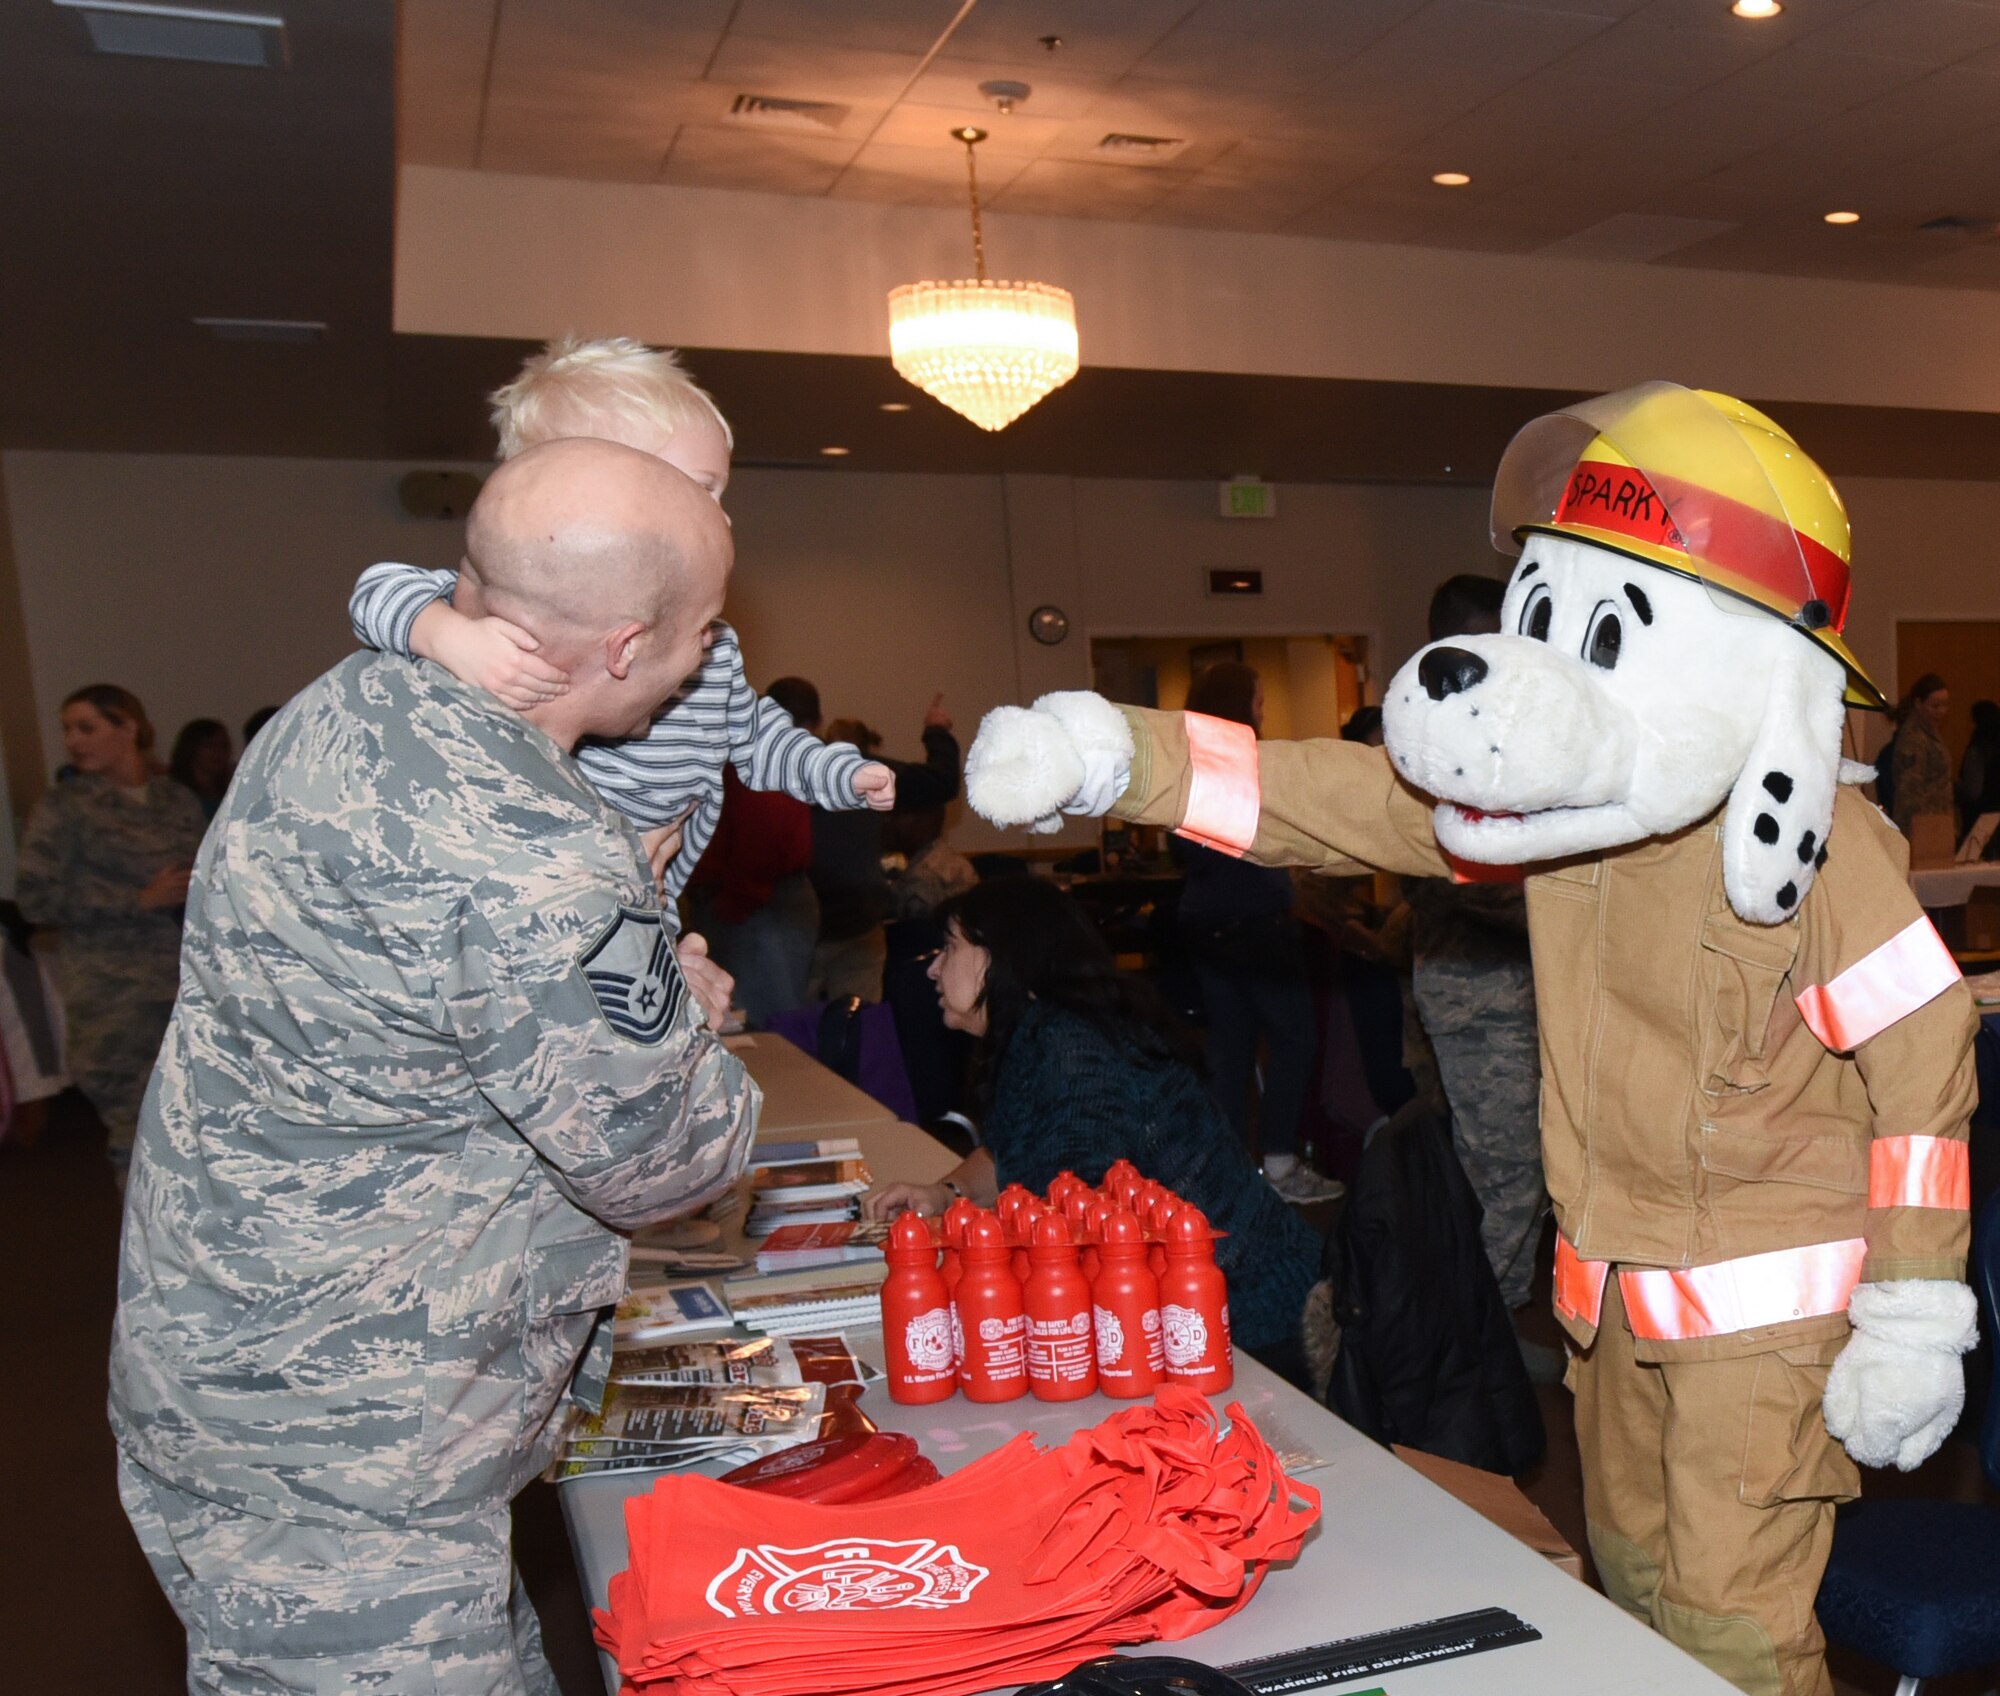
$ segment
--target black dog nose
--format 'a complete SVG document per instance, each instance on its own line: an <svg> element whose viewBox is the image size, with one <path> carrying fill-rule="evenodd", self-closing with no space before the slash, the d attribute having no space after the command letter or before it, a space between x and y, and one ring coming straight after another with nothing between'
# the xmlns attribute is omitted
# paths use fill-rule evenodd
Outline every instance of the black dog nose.
<svg viewBox="0 0 2000 1696"><path fill-rule="evenodd" d="M1488 665L1476 654L1457 647L1434 647L1423 655L1419 664L1419 678L1431 700L1440 701L1447 696L1467 691L1482 681L1488 673Z"/></svg>

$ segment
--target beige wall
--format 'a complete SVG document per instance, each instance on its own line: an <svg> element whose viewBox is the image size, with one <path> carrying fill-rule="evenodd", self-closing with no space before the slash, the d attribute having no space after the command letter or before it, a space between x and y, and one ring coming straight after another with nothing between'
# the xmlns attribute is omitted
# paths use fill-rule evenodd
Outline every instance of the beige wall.
<svg viewBox="0 0 2000 1696"><path fill-rule="evenodd" d="M753 684L796 670L819 683L829 714L862 716L886 734L891 753L915 754L922 708L940 688L967 736L989 706L1087 683L1091 635L1297 637L1336 632L1369 636L1380 682L1421 640L1429 588L1449 571L1489 568L1483 495L1457 488L1343 485L1283 488L1273 521L1220 520L1212 484L931 476L744 469L731 490L741 560L728 611L742 629ZM235 725L256 705L282 700L350 650L344 606L355 572L381 557L448 566L459 551L456 525L404 518L394 499L401 463L14 453L0 456L45 754L56 757L56 703L82 682L113 679L141 693L166 739L188 717L213 714ZM1852 634L1863 657L1892 689L1896 617L2000 617L2000 485L1858 481L1847 486L1861 557ZM1261 601L1207 599L1202 574L1211 566L1254 566L1266 573ZM1073 629L1061 647L1042 648L1027 637L1027 613L1045 601L1065 607ZM960 840L990 840L970 825Z"/></svg>

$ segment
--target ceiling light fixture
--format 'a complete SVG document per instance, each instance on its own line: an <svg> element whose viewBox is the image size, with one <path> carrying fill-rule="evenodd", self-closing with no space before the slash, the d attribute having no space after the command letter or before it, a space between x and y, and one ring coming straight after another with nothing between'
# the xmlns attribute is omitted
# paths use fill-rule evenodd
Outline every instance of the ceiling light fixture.
<svg viewBox="0 0 2000 1696"><path fill-rule="evenodd" d="M101 54L211 63L247 67L283 68L287 62L284 18L280 15L165 3L160 0L52 0L58 8L79 13L92 49Z"/></svg>
<svg viewBox="0 0 2000 1696"><path fill-rule="evenodd" d="M1839 210L1825 214L1823 221L1832 225L1846 226L1858 223L1861 215L1857 212L1849 210Z"/></svg>
<svg viewBox="0 0 2000 1696"><path fill-rule="evenodd" d="M1468 186L1472 180L1468 174L1457 171L1444 171L1433 174L1430 180L1436 185L1450 187Z"/></svg>
<svg viewBox="0 0 2000 1696"><path fill-rule="evenodd" d="M906 413L912 409L909 402L895 401L881 404L879 409L884 412L897 414Z"/></svg>
<svg viewBox="0 0 2000 1696"><path fill-rule="evenodd" d="M985 430L1001 430L1075 375L1081 364L1073 297L1065 289L1042 283L991 280L987 277L976 175L976 146L987 132L966 126L949 132L966 150L976 278L902 285L888 295L892 365L902 377Z"/></svg>
<svg viewBox="0 0 2000 1696"><path fill-rule="evenodd" d="M1730 9L1733 15L1748 20L1765 20L1779 15L1784 8L1781 0L1735 0Z"/></svg>
<svg viewBox="0 0 2000 1696"><path fill-rule="evenodd" d="M822 456L835 458L848 456L852 450L844 446L824 446L819 451Z"/></svg>

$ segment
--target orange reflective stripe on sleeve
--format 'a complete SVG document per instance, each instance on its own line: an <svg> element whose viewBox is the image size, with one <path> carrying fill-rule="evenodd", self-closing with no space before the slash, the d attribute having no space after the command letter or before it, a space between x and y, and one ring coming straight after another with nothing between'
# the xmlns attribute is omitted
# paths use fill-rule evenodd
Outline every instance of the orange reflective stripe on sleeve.
<svg viewBox="0 0 2000 1696"><path fill-rule="evenodd" d="M1595 1326L1599 1322L1604 1287L1609 1270L1608 1262L1583 1260L1565 1237L1559 1233L1555 1255L1553 1299L1557 1312L1565 1317Z"/></svg>
<svg viewBox="0 0 2000 1696"><path fill-rule="evenodd" d="M1464 860L1446 850L1444 855L1451 869L1451 881L1456 885L1491 885L1524 883L1527 872L1526 865L1492 865Z"/></svg>
<svg viewBox="0 0 2000 1696"><path fill-rule="evenodd" d="M1806 1024L1828 1050L1850 1053L1945 991L1962 974L1928 918L1921 917L1823 986L1809 986L1795 999Z"/></svg>
<svg viewBox="0 0 2000 1696"><path fill-rule="evenodd" d="M1256 732L1248 725L1188 712L1183 715L1190 757L1190 788L1186 812L1178 834L1239 857L1254 843L1261 806Z"/></svg>
<svg viewBox="0 0 2000 1696"><path fill-rule="evenodd" d="M1940 1137L1911 1135L1879 1138L1870 1145L1869 1208L1910 1207L1970 1209L1969 1150L1965 1142Z"/></svg>
<svg viewBox="0 0 2000 1696"><path fill-rule="evenodd" d="M1748 1256L1684 1270L1656 1269L1620 1270L1620 1288L1633 1334L1640 1339L1663 1341L1710 1337L1844 1311L1860 1277L1867 1250L1866 1240L1858 1238Z"/></svg>

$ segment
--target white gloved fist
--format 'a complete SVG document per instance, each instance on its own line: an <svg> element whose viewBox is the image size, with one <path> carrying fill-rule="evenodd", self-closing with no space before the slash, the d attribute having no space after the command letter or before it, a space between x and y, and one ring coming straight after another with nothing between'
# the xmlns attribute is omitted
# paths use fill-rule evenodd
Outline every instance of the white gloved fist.
<svg viewBox="0 0 2000 1696"><path fill-rule="evenodd" d="M1823 1417L1828 1430L1860 1465L1912 1470L1934 1453L1957 1422L1965 1400L1962 1355L1977 1343L1977 1301L1969 1285L1943 1280L1908 1280L1859 1285L1847 1309L1855 1333L1832 1365L1823 1396Z"/></svg>
<svg viewBox="0 0 2000 1696"><path fill-rule="evenodd" d="M1085 690L1047 694L1030 709L1002 706L987 714L965 760L966 797L975 811L999 827L1026 827L1044 835L1060 829L1062 813L1095 817L1107 813L1128 784L1133 748L1130 726L1121 711L1100 696Z"/></svg>

